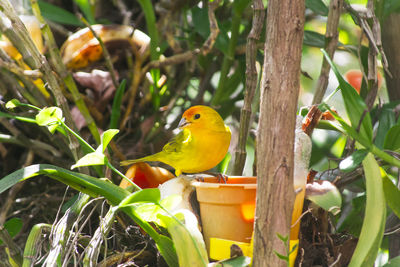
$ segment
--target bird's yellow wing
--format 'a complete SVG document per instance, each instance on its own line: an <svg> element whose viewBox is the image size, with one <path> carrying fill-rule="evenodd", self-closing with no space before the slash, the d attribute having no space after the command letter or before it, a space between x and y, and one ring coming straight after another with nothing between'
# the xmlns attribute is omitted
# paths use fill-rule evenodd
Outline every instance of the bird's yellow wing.
<svg viewBox="0 0 400 267"><path fill-rule="evenodd" d="M173 138L163 147L163 151L169 155L178 153L177 154L181 153L187 148L190 143L192 139L191 131L187 129L184 129L177 135Z"/></svg>

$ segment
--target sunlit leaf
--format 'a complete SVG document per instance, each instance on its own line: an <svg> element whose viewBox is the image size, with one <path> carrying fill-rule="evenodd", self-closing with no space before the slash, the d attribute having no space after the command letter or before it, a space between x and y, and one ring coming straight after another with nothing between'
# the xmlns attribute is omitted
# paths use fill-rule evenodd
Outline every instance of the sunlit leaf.
<svg viewBox="0 0 400 267"><path fill-rule="evenodd" d="M101 139L102 148L102 152L104 152L107 147L109 143L115 135L119 133L119 130L117 129L108 129L102 134Z"/></svg>
<svg viewBox="0 0 400 267"><path fill-rule="evenodd" d="M19 100L15 99L11 99L13 100L8 101L5 106L8 109L13 109L17 107L21 104Z"/></svg>
<svg viewBox="0 0 400 267"><path fill-rule="evenodd" d="M87 154L77 161L77 163L71 166L71 169L73 169L84 166L100 165L104 165L107 164L107 158L104 154L96 152L92 152Z"/></svg>
<svg viewBox="0 0 400 267"><path fill-rule="evenodd" d="M366 206L364 219L359 239L349 265L350 267L361 266L373 266L383 237L386 219L386 205L381 176L380 168L373 155L370 152L363 161L363 165L366 183Z"/></svg>
<svg viewBox="0 0 400 267"><path fill-rule="evenodd" d="M364 149L361 149L356 151L352 154L340 162L339 167L340 170L344 172L350 172L354 170L359 166L366 156L368 152L368 151Z"/></svg>
<svg viewBox="0 0 400 267"><path fill-rule="evenodd" d="M35 120L36 118L36 123L41 126L47 126L50 132L54 133L57 128L60 124L60 122L63 118L62 117L62 111L60 108L56 107L49 107L43 109L36 115Z"/></svg>
<svg viewBox="0 0 400 267"><path fill-rule="evenodd" d="M94 5L93 7L91 3L93 1L85 0L74 0L74 1L79 7L84 14L89 23L93 25L94 24L96 23L94 15Z"/></svg>
<svg viewBox="0 0 400 267"><path fill-rule="evenodd" d="M372 124L370 116L365 103L355 90L341 75L338 70L329 57L325 50L322 50L333 71L334 72L339 83L339 86L341 90L347 114L349 118L353 129L359 132L360 136L364 138L368 143L369 147L372 143Z"/></svg>
<svg viewBox="0 0 400 267"><path fill-rule="evenodd" d="M159 204L161 196L160 191L158 188L147 188L149 189L144 189L133 193L128 196L121 202L119 206L122 207L138 202L147 202Z"/></svg>
<svg viewBox="0 0 400 267"><path fill-rule="evenodd" d="M179 262L179 266L199 266L203 267L207 266L208 262L208 257L203 238L199 230L197 220L194 214L186 210L182 210L178 213L174 214L177 219L182 221L180 222L173 218L172 217L160 214L158 216L164 223L167 227L168 231L172 238L178 257Z"/></svg>

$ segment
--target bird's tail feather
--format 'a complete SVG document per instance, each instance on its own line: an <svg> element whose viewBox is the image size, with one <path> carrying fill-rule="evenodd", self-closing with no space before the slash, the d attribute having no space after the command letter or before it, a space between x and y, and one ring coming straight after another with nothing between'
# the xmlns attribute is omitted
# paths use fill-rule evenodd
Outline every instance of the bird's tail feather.
<svg viewBox="0 0 400 267"><path fill-rule="evenodd" d="M141 162L154 161L158 161L158 153L151 155L141 158L132 160L128 160L122 161L120 163L121 166L125 166Z"/></svg>

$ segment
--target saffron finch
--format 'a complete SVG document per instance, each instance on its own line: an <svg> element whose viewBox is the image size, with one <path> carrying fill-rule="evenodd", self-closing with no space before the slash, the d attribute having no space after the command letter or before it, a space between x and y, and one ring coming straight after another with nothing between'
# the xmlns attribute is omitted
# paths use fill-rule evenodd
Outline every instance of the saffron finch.
<svg viewBox="0 0 400 267"><path fill-rule="evenodd" d="M231 134L229 127L225 125L223 120L219 114L213 109L207 106L198 105L190 108L183 113L182 118L178 126L182 131L180 132L163 147L162 151L155 154L138 159L122 161L121 166L128 165L139 162L158 161L172 166L175 170L176 177L183 173L197 173L209 170L217 165L225 156L228 150L230 144Z"/></svg>

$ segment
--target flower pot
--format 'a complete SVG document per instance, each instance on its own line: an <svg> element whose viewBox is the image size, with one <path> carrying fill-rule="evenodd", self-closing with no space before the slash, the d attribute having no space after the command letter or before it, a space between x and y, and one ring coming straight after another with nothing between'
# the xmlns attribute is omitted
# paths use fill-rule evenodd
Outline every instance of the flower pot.
<svg viewBox="0 0 400 267"><path fill-rule="evenodd" d="M204 239L208 250L210 253L210 238L217 238L230 240L234 241L250 243L252 235L255 209L256 189L256 177L229 177L226 184L220 183L216 177L207 177L201 182L194 182L193 184L196 188L197 197L200 207L200 213Z"/></svg>

